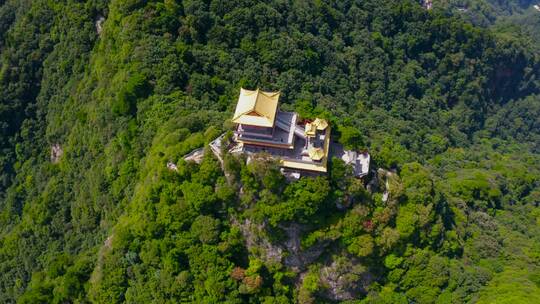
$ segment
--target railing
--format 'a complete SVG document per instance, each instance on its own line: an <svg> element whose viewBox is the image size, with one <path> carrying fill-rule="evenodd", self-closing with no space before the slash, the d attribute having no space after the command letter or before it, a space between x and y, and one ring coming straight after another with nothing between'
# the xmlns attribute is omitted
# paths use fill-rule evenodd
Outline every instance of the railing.
<svg viewBox="0 0 540 304"><path fill-rule="evenodd" d="M271 144L286 145L291 145L292 143L292 141L287 142L275 140L270 140L262 138L246 136L243 134L237 134L239 140L250 141L254 141L258 142Z"/></svg>
<svg viewBox="0 0 540 304"><path fill-rule="evenodd" d="M287 157L280 157L281 159L285 161L289 161L301 163L313 165L322 165L323 163L322 161L304 160L295 158Z"/></svg>

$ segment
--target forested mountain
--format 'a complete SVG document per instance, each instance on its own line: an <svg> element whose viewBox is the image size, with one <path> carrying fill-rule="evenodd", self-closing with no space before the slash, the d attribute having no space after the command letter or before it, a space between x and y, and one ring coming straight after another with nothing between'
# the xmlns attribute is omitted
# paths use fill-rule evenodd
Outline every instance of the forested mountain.
<svg viewBox="0 0 540 304"><path fill-rule="evenodd" d="M536 303L540 301L540 54L529 33L514 22L512 28L497 25L499 16L530 10L530 1L476 1L498 14L475 20L445 5L426 11L417 0L315 1L189 0L185 1L93 0L88 1L0 0L0 303ZM231 129L230 121L240 87L280 90L282 109L298 111L304 118L325 117L335 126L333 136L350 148L370 150L374 172L364 182L355 178L341 160L332 160L329 175L287 183L274 162L251 162L226 154L223 167L207 152L201 164L184 161L183 156ZM382 199L386 183L390 191L387 201ZM176 171L166 168L170 161L178 166Z"/></svg>
<svg viewBox="0 0 540 304"><path fill-rule="evenodd" d="M498 18L515 14L520 14L528 10L533 9L532 6L538 2L534 0L438 0L440 1L435 0L432 7L452 10L455 13L460 13L470 18L471 21L478 25L488 25L496 22Z"/></svg>
<svg viewBox="0 0 540 304"><path fill-rule="evenodd" d="M533 0L441 0L434 3L434 8L449 11L460 16L476 25L486 27L495 27L494 32L501 34L506 34L522 36L523 40L532 40L537 49L540 44L540 10L534 7L534 5L540 5L540 2Z"/></svg>

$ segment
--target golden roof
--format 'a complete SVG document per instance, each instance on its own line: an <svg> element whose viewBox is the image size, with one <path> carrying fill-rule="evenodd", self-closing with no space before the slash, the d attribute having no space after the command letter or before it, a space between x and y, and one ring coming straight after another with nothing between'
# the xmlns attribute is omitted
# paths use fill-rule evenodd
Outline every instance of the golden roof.
<svg viewBox="0 0 540 304"><path fill-rule="evenodd" d="M234 123L264 127L273 127L277 109L280 92L265 92L258 89L254 91L248 90L241 88L240 94L234 115L232 120Z"/></svg>
<svg viewBox="0 0 540 304"><path fill-rule="evenodd" d="M317 128L317 130L325 130L328 126L328 122L324 119L316 118L313 123Z"/></svg>
<svg viewBox="0 0 540 304"><path fill-rule="evenodd" d="M292 160L285 160L281 159L280 162L282 166L289 168L296 169L313 171L320 172L327 172L326 165L326 163L311 163L301 162Z"/></svg>
<svg viewBox="0 0 540 304"><path fill-rule="evenodd" d="M325 153L323 149L321 148L310 147L308 150L309 157L313 160L321 160L325 155Z"/></svg>
<svg viewBox="0 0 540 304"><path fill-rule="evenodd" d="M306 136L308 136L312 137L316 135L316 131L317 127L314 123L306 123L305 128L305 132L304 132Z"/></svg>
<svg viewBox="0 0 540 304"><path fill-rule="evenodd" d="M325 132L325 136L323 148L323 153L324 155L320 161L321 162L305 162L300 160L288 159L280 159L280 164L284 167L295 169L312 171L319 172L327 172L327 163L329 150L330 140L331 127L329 125ZM313 154L317 154L320 152L312 152L311 156L319 156ZM308 151L309 154L309 148Z"/></svg>

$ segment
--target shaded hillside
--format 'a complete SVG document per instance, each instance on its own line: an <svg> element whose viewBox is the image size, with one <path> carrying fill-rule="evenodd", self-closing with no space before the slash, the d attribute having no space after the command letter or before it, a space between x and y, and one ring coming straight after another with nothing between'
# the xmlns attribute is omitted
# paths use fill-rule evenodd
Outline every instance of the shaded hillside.
<svg viewBox="0 0 540 304"><path fill-rule="evenodd" d="M518 1L506 0L502 1L486 0L446 0L444 1L436 1L436 9L442 9L451 14L462 17L477 25L487 27L494 26L494 32L502 36L521 36L525 40L531 40L531 42L537 50L540 48L540 11L533 6L540 4L536 1L532 0L522 0Z"/></svg>
<svg viewBox="0 0 540 304"><path fill-rule="evenodd" d="M440 1L434 0L434 8L442 8L450 11L455 14L461 15L472 22L477 25L486 26L492 25L500 18L516 15L520 15L532 9L532 6L538 3L534 0L438 0Z"/></svg>

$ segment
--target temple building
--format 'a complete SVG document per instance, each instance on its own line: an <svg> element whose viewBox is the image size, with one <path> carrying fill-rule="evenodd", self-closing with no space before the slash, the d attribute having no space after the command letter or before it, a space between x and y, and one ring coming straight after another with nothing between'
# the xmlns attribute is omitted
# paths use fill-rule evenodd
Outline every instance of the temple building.
<svg viewBox="0 0 540 304"><path fill-rule="evenodd" d="M330 126L326 120L318 118L302 125L298 124L298 113L279 111L279 92L267 92L259 90L247 90L242 88L238 100L232 122L236 124L236 129L234 139L238 146L237 150L247 154L265 152L279 159L282 167L297 170L316 172L327 172L327 163L330 145Z"/></svg>
<svg viewBox="0 0 540 304"><path fill-rule="evenodd" d="M223 159L222 150L234 154L243 154L248 156L247 162L263 153L279 161L282 173L289 179L297 179L304 175L313 175L327 172L327 166L330 156L343 159L344 163L351 166L355 177L363 178L370 173L370 156L367 150L360 152L345 149L342 145L336 142L330 143L331 127L325 119L317 118L313 120L300 120L297 113L279 110L279 92L268 92L260 90L249 90L241 88L232 121L236 125L232 141L223 141L227 132L212 141L209 145L214 154L223 166ZM185 156L185 160L201 161L204 149L200 148ZM223 146L225 142L227 146Z"/></svg>

